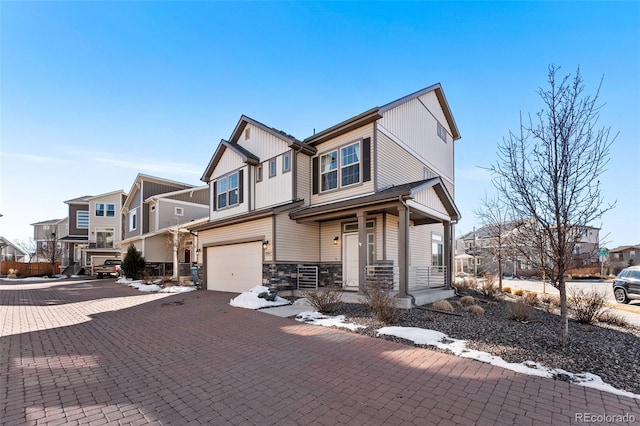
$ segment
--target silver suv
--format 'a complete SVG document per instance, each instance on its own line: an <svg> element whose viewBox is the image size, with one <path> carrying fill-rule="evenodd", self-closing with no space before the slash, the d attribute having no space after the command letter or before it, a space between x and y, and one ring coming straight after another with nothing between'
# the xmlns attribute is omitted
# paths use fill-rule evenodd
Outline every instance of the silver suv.
<svg viewBox="0 0 640 426"><path fill-rule="evenodd" d="M617 275L613 283L613 291L615 298L618 303L629 303L630 299L640 299L640 266L632 266L624 269Z"/></svg>

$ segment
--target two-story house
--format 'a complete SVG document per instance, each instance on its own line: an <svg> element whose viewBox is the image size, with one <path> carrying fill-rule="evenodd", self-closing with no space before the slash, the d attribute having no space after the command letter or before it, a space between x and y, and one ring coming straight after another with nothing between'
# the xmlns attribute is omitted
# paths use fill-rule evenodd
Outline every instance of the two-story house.
<svg viewBox="0 0 640 426"><path fill-rule="evenodd" d="M15 243L8 239L0 236L0 260L4 262L27 262L27 257L31 255Z"/></svg>
<svg viewBox="0 0 640 426"><path fill-rule="evenodd" d="M107 193L87 198L89 205L89 219L88 244L84 249L84 258L86 266L93 265L100 265L107 259L120 258L120 251L117 244L122 238L122 208L127 194L122 190L118 190Z"/></svg>
<svg viewBox="0 0 640 426"><path fill-rule="evenodd" d="M210 199L208 186L197 187L187 184L147 175L139 174L136 178L123 207L124 238L118 246L123 257L132 243L142 254L150 270L156 276L172 275L176 278L175 269L176 263L182 264L184 270L179 275L190 275L188 268L194 257L193 237L185 227L208 217Z"/></svg>
<svg viewBox="0 0 640 426"><path fill-rule="evenodd" d="M60 240L68 235L68 217L61 219L54 219L37 222L30 225L34 227L35 256L31 260L35 262L49 262L53 256L59 262L64 263L67 256L65 250L65 246Z"/></svg>
<svg viewBox="0 0 640 426"><path fill-rule="evenodd" d="M348 290L364 292L367 277L388 274L403 303L410 305L410 293L420 303L428 303L429 299L418 299L426 289L451 289L453 227L461 215L454 203L454 142L461 137L440 84L436 84L380 107L376 107L302 140L243 116L228 140L221 141L202 177L209 186L211 198L209 222L194 228L203 251L204 273L207 289L240 292L259 284L294 287L300 266L316 268L320 284L339 284Z"/></svg>
<svg viewBox="0 0 640 426"><path fill-rule="evenodd" d="M89 239L89 223L90 219L89 210L89 202L90 196L86 195L65 201L63 202L68 205L68 234L58 239L64 244L64 254L61 264L64 274L79 274L88 263L83 250L88 247Z"/></svg>

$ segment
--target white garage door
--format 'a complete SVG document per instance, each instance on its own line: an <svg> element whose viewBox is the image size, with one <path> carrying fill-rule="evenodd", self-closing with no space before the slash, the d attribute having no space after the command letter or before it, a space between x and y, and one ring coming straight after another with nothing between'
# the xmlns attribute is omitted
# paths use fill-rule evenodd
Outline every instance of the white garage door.
<svg viewBox="0 0 640 426"><path fill-rule="evenodd" d="M234 244L207 248L207 289L212 290L240 293L262 284L262 242L252 242L250 243Z"/></svg>

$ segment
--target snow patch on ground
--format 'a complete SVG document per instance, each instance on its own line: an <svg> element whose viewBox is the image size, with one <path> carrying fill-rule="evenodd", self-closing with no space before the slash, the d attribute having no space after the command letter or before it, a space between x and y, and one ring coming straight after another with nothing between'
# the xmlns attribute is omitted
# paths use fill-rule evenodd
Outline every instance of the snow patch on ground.
<svg viewBox="0 0 640 426"><path fill-rule="evenodd" d="M259 298L258 295L265 292L269 292L268 288L264 286L256 286L249 290L230 300L230 304L231 306L254 310L269 307L281 306L290 304L290 301L278 296L277 295L275 301L269 301L263 298Z"/></svg>
<svg viewBox="0 0 640 426"><path fill-rule="evenodd" d="M361 325L357 325L345 322L345 315L332 316L328 316L315 311L306 311L297 315L295 319L298 321L321 326L345 328L354 331L360 328L365 328Z"/></svg>
<svg viewBox="0 0 640 426"><path fill-rule="evenodd" d="M410 340L417 344L429 345L450 351L460 357L474 359L517 372L525 374L548 378L559 376L567 376L572 383L627 397L640 399L640 395L618 389L604 382L599 376L587 372L579 373L573 373L560 369L553 369L531 361L527 361L523 363L510 363L499 357L486 352L467 349L465 340L453 339L442 333L437 331L411 327L384 327L378 330L378 334L390 335Z"/></svg>
<svg viewBox="0 0 640 426"><path fill-rule="evenodd" d="M53 281L66 279L69 278L65 275L56 275L52 277L37 277L15 278L3 278L3 281L14 283L25 283L34 282Z"/></svg>
<svg viewBox="0 0 640 426"><path fill-rule="evenodd" d="M165 287L158 291L161 293L184 293L194 291L196 290L196 287L192 286L172 286L170 287Z"/></svg>

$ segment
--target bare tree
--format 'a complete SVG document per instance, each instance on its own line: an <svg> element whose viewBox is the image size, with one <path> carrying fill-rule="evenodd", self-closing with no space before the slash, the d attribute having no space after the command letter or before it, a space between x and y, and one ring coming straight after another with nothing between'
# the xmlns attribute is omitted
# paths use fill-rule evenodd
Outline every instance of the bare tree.
<svg viewBox="0 0 640 426"><path fill-rule="evenodd" d="M15 242L17 246L27 253L28 258L28 262L31 263L34 258L36 257L37 253L37 245L35 240L31 237L27 240L16 240Z"/></svg>
<svg viewBox="0 0 640 426"><path fill-rule="evenodd" d="M489 197L486 193L480 202L480 207L474 213L483 226L483 230L487 233L490 243L487 249L493 256L497 264L498 283L500 292L502 292L503 265L509 245L509 233L514 228L508 220L510 216L508 209L508 205L498 196Z"/></svg>
<svg viewBox="0 0 640 426"><path fill-rule="evenodd" d="M51 266L51 274L54 275L56 274L55 267L55 263L59 261L62 257L63 251L58 240L56 232L47 232L45 240L38 250L38 255L43 257Z"/></svg>
<svg viewBox="0 0 640 426"><path fill-rule="evenodd" d="M548 88L537 90L544 104L543 109L526 122L520 117L519 133L510 132L498 147L498 162L489 168L494 174L496 187L508 203L515 217L531 219L534 230L540 234L542 254L532 255L534 262L545 258L548 262L545 268L549 273L551 281L559 290L561 303L560 330L560 343L565 344L569 338L566 289L564 275L570 263L573 250L582 230L609 210L613 208L614 204L605 205L601 194L599 176L603 173L608 162L609 149L616 136L610 137L610 127L597 128L600 108L598 102L602 79L594 95L585 95L583 81L579 68L574 75L558 76L559 67L551 65L548 70Z"/></svg>

